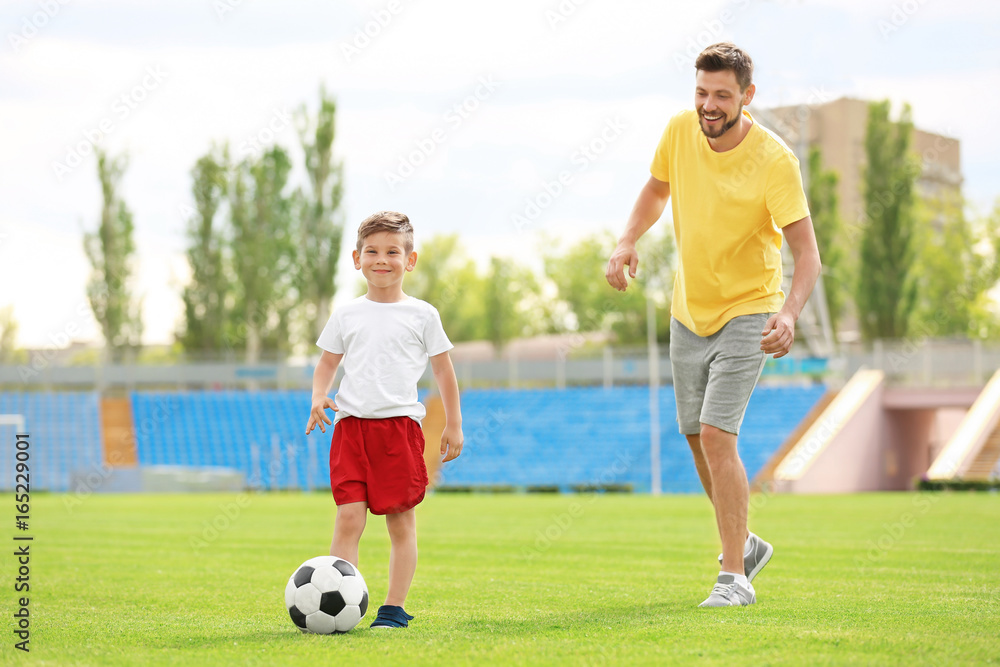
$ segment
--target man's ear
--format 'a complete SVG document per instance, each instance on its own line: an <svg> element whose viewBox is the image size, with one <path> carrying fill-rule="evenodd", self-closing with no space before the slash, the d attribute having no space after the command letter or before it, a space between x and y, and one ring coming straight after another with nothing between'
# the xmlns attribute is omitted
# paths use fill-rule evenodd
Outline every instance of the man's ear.
<svg viewBox="0 0 1000 667"><path fill-rule="evenodd" d="M755 85L751 83L743 94L743 105L745 106L750 104L755 93Z"/></svg>

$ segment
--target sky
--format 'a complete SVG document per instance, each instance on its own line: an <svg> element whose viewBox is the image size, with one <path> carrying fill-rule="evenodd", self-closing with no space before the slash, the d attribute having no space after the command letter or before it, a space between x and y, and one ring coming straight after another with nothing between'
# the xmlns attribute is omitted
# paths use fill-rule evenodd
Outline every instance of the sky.
<svg viewBox="0 0 1000 667"><path fill-rule="evenodd" d="M965 194L974 210L987 212L1000 195L1000 134L990 125L1000 102L1000 4L966 0L508 0L488 3L469 0L149 0L16 0L0 4L0 308L12 306L22 348L60 348L72 341L101 341L84 292L90 268L82 247L83 233L96 230L102 205L93 146L129 157L121 194L134 215L137 256L134 290L143 300L144 344L169 343L182 323L181 291L188 278L185 231L192 202L190 168L214 144L228 143L236 157L252 156L270 143L280 143L301 164L293 113L302 106L315 111L322 85L337 99L336 156L345 166L345 245L339 268L337 304L353 296L357 280L349 256L358 223L375 210L392 209L409 214L419 240L440 233L460 233L465 249L481 263L498 254L538 267L543 247L602 230L620 234L647 172L657 142L670 115L693 105L694 55L710 43L731 39L754 57L756 95L749 109L850 97L891 100L895 112L909 102L917 127L961 139ZM306 181L300 166L291 174L294 185Z"/></svg>

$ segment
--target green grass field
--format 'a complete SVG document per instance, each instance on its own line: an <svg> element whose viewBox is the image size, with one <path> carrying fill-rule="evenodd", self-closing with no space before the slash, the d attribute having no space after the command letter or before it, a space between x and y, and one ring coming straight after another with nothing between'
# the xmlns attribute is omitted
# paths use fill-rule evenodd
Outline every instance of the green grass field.
<svg viewBox="0 0 1000 667"><path fill-rule="evenodd" d="M5 664L24 657L37 664L262 664L687 664L998 664L1000 658L1000 495L948 494L888 494L827 497L757 496L751 526L775 545L775 557L756 581L758 603L750 608L697 609L715 581L718 541L708 500L697 496L433 495L419 508L420 563L406 608L417 617L406 631L372 631L367 626L385 595L388 545L383 519L371 516L362 546L361 566L373 604L359 628L342 636L303 635L290 623L282 595L288 575L306 558L327 553L334 507L327 494L90 496L77 504L67 496L34 494L31 509L31 653L27 657L13 648L15 558L4 558Z"/></svg>

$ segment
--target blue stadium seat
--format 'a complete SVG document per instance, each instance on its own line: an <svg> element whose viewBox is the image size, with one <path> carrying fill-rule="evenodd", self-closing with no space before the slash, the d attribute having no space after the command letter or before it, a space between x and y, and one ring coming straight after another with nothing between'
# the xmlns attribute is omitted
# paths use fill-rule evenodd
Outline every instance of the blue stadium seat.
<svg viewBox="0 0 1000 667"><path fill-rule="evenodd" d="M649 423L649 396L647 387L625 386L606 390L600 387L516 390L499 389L469 390L462 393L463 427L467 443L462 456L442 469L442 483L451 486L554 486L567 490L578 485L626 484L638 491L650 490ZM329 431L303 435L310 402L309 391L135 393L132 397L140 463L234 467L246 473L249 485L264 488L328 488ZM823 385L758 387L750 402L740 438L740 454L752 478L825 391ZM660 390L661 478L663 491L677 493L701 493L701 488L685 439L677 432L673 388L667 385Z"/></svg>
<svg viewBox="0 0 1000 667"><path fill-rule="evenodd" d="M70 490L70 474L76 470L85 473L101 473L103 464L99 395L93 392L62 392L58 393L16 392L0 392L0 414L19 414L24 416L26 429L30 435L30 485L32 490L62 492ZM0 489L13 490L15 481L14 464L15 426L0 426L3 456L0 462Z"/></svg>
<svg viewBox="0 0 1000 667"><path fill-rule="evenodd" d="M521 390L470 390L463 393L462 402L466 447L462 457L444 467L441 483L452 486L512 485L521 487L555 486L565 490L578 485L627 484L639 492L651 489L649 395L647 387L585 388ZM740 452L751 479L826 390L820 385L809 386L758 387L749 406L740 437ZM677 493L699 493L702 489L685 439L677 431L673 387L660 388L661 480L663 491Z"/></svg>

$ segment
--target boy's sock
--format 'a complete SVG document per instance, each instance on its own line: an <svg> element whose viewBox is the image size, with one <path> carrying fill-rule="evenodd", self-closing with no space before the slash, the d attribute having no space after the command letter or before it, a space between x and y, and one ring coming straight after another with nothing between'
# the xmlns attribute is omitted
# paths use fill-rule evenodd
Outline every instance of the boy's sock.
<svg viewBox="0 0 1000 667"><path fill-rule="evenodd" d="M403 628L408 627L408 621L415 618L404 611L403 607L388 605L384 605L379 608L376 619L371 623L370 627L375 628Z"/></svg>

